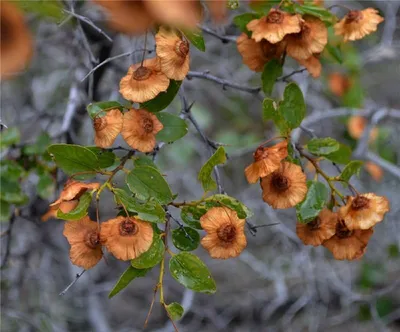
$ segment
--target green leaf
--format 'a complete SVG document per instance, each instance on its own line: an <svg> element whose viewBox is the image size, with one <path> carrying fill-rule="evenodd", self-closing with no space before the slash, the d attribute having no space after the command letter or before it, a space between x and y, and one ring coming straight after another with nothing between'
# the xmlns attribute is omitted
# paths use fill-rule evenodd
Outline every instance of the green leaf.
<svg viewBox="0 0 400 332"><path fill-rule="evenodd" d="M11 180L7 178L1 177L0 180L1 185L0 196L0 200L10 203L21 205L25 204L28 200L28 197L23 193L21 189L21 185L17 182Z"/></svg>
<svg viewBox="0 0 400 332"><path fill-rule="evenodd" d="M336 16L331 13L330 11L323 7L317 6L312 4L308 4L302 5L295 4L295 8L296 12L302 15L308 14L318 18L324 22L330 25L331 25L337 21Z"/></svg>
<svg viewBox="0 0 400 332"><path fill-rule="evenodd" d="M48 133L44 132L43 133L39 135L36 141L36 143L30 145L26 145L23 149L23 154L28 155L41 155L45 153L48 147L51 143L51 138Z"/></svg>
<svg viewBox="0 0 400 332"><path fill-rule="evenodd" d="M185 287L192 290L197 292L208 293L216 293L216 285L206 265L196 256L190 253L186 252L181 252L170 259L169 263L169 267L171 275L181 284Z"/></svg>
<svg viewBox="0 0 400 332"><path fill-rule="evenodd" d="M279 111L289 127L291 129L297 128L301 123L305 116L306 112L306 107L303 95L301 90L296 83L291 83L286 86L284 93L284 99L279 104Z"/></svg>
<svg viewBox="0 0 400 332"><path fill-rule="evenodd" d="M179 303L175 302L174 302L164 306L167 312L169 317L173 320L178 320L182 317L184 313L184 309Z"/></svg>
<svg viewBox="0 0 400 332"><path fill-rule="evenodd" d="M193 228L197 229L202 230L201 223L200 225L200 220L201 216L205 214L207 211L206 207L200 206L195 207L191 206L186 206L181 209L181 219L188 225Z"/></svg>
<svg viewBox="0 0 400 332"><path fill-rule="evenodd" d="M153 242L149 249L138 257L132 260L131 261L131 265L136 268L141 269L151 268L161 262L165 252L165 247L163 242L160 237L160 235L155 232L154 235Z"/></svg>
<svg viewBox="0 0 400 332"><path fill-rule="evenodd" d="M131 266L130 265L127 269L121 276L109 294L108 298L111 298L117 294L122 290L127 287L132 280L136 278L145 276L146 274L150 269L137 269Z"/></svg>
<svg viewBox="0 0 400 332"><path fill-rule="evenodd" d="M217 186L216 182L212 179L211 174L215 166L226 162L226 154L224 149L221 145L217 150L210 158L202 167L198 175L198 180L200 181L205 192L211 191L216 189L218 187Z"/></svg>
<svg viewBox="0 0 400 332"><path fill-rule="evenodd" d="M134 164L136 167L143 166L148 166L152 167L156 169L158 169L158 167L156 165L150 158L146 157L140 157L134 160Z"/></svg>
<svg viewBox="0 0 400 332"><path fill-rule="evenodd" d="M11 128L1 130L0 133L0 148L2 149L9 146L13 144L16 144L20 142L20 133L19 129L15 127L11 127Z"/></svg>
<svg viewBox="0 0 400 332"><path fill-rule="evenodd" d="M141 104L140 107L145 109L151 112L156 113L161 111L170 105L173 100L178 92L181 85L182 81L180 81L170 80L170 83L168 89L164 92L160 92L155 98L151 100Z"/></svg>
<svg viewBox="0 0 400 332"><path fill-rule="evenodd" d="M320 182L312 181L308 181L308 191L305 199L300 203L296 207L296 211L297 217L299 222L306 223L312 220L319 215L320 211L325 207L326 202L328 198L328 190L324 184Z"/></svg>
<svg viewBox="0 0 400 332"><path fill-rule="evenodd" d="M20 8L26 12L30 13L34 13L42 17L55 19L59 22L65 18L66 14L62 10L63 6L59 1L55 0L34 0L36 1L28 0L18 0L17 3Z"/></svg>
<svg viewBox="0 0 400 332"><path fill-rule="evenodd" d="M115 195L115 199L117 204L122 204L128 211L137 213L137 217L142 220L150 222L159 223L165 223L165 212L161 205L156 202L151 201L144 203L139 202L136 198L132 197L129 193L122 189L117 188L113 190Z"/></svg>
<svg viewBox="0 0 400 332"><path fill-rule="evenodd" d="M336 163L342 164L346 164L351 161L350 160L352 152L350 148L350 147L347 146L343 144L339 143L339 149L331 153L324 156L327 159Z"/></svg>
<svg viewBox="0 0 400 332"><path fill-rule="evenodd" d="M282 65L279 60L275 59L271 59L273 60L268 61L266 65L264 67L263 72L261 77L262 81L262 86L263 90L266 95L270 95L272 93L276 80L282 75L283 71Z"/></svg>
<svg viewBox="0 0 400 332"><path fill-rule="evenodd" d="M98 160L98 167L102 169L105 169L114 165L117 158L117 157L112 151L108 151L94 146L86 147L86 148L95 154Z"/></svg>
<svg viewBox="0 0 400 332"><path fill-rule="evenodd" d="M250 218L253 214L245 205L238 200L234 198L227 195L221 194L216 194L205 199L206 205L211 206L225 206L237 212L238 218L243 219Z"/></svg>
<svg viewBox="0 0 400 332"><path fill-rule="evenodd" d="M307 149L313 154L318 156L323 155L328 155L338 150L340 146L339 141L338 143L335 139L328 137L324 138L314 138L309 141L306 146Z"/></svg>
<svg viewBox="0 0 400 332"><path fill-rule="evenodd" d="M355 160L350 162L345 166L345 167L340 175L340 179L346 182L348 182L353 175L359 175L360 170L363 164L363 162L361 161Z"/></svg>
<svg viewBox="0 0 400 332"><path fill-rule="evenodd" d="M173 197L171 190L168 184L160 173L155 169L149 166L139 166L141 167L136 167L128 174L126 178L126 182L130 190L134 193L139 195L146 200L152 198L162 204L167 204L172 201Z"/></svg>
<svg viewBox="0 0 400 332"><path fill-rule="evenodd" d="M279 130L282 135L287 135L290 131L290 130L285 120L280 112L276 109L275 105L275 101L269 98L265 98L263 102L263 121L272 120Z"/></svg>
<svg viewBox="0 0 400 332"><path fill-rule="evenodd" d="M234 23L240 30L241 31L245 33L250 37L251 37L251 33L247 28L247 24L251 21L260 17L261 16L255 13L245 13L234 17L233 21Z"/></svg>
<svg viewBox="0 0 400 332"><path fill-rule="evenodd" d="M89 149L82 146L69 144L55 144L48 147L48 152L52 155L54 160L58 167L62 168L68 175L81 172L93 172L93 175L99 167L99 161L95 153L94 153Z"/></svg>
<svg viewBox="0 0 400 332"><path fill-rule="evenodd" d="M161 131L157 133L156 138L159 141L167 142L167 143L176 141L186 135L188 131L188 128L185 120L184 120L179 117L169 113L163 112L157 114L157 117L164 126Z"/></svg>
<svg viewBox="0 0 400 332"><path fill-rule="evenodd" d="M53 195L55 190L55 182L53 177L48 173L44 173L39 176L39 180L37 186L37 192L40 197L44 199L47 199Z"/></svg>
<svg viewBox="0 0 400 332"><path fill-rule="evenodd" d="M2 200L0 200L0 222L4 222L9 221L11 214L10 205L9 203Z"/></svg>
<svg viewBox="0 0 400 332"><path fill-rule="evenodd" d="M335 46L328 44L327 44L325 48L328 53L337 63L342 64L343 62L343 56L342 51L340 47L340 44L339 46Z"/></svg>
<svg viewBox="0 0 400 332"><path fill-rule="evenodd" d="M206 46L205 48L205 43L201 30L197 29L195 30L184 30L183 33L186 37L191 43L194 46L199 50L203 52L205 52Z"/></svg>
<svg viewBox="0 0 400 332"><path fill-rule="evenodd" d="M116 101L100 101L102 102L90 103L86 108L89 115L93 120L96 116L102 116L106 115L106 112L109 111L113 109L117 109L121 110L125 107L122 104Z"/></svg>
<svg viewBox="0 0 400 332"><path fill-rule="evenodd" d="M25 171L19 164L12 160L1 160L0 163L0 176L5 178L11 181L17 181L23 176L24 176Z"/></svg>
<svg viewBox="0 0 400 332"><path fill-rule="evenodd" d="M198 247L200 240L200 236L198 232L192 228L190 227L185 227L181 228L173 229L172 234L172 241L175 247L180 250L183 251L190 251L194 250Z"/></svg>
<svg viewBox="0 0 400 332"><path fill-rule="evenodd" d="M64 213L60 210L57 211L57 218L65 220L78 220L84 217L88 214L88 209L90 205L92 198L92 194L88 192L86 192L80 197L79 202L75 209L67 213Z"/></svg>

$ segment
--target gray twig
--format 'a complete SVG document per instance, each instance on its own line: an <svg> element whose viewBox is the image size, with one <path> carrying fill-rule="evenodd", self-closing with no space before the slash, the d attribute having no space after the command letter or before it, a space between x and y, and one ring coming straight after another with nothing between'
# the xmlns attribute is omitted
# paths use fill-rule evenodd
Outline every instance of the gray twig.
<svg viewBox="0 0 400 332"><path fill-rule="evenodd" d="M87 270L83 270L79 273L77 273L75 278L63 291L59 293L59 296L61 296L65 295L68 290L74 285L85 272Z"/></svg>
<svg viewBox="0 0 400 332"><path fill-rule="evenodd" d="M236 42L237 36L235 36L221 35L216 32L215 31L204 26L198 25L200 29L204 32L221 40L223 43Z"/></svg>

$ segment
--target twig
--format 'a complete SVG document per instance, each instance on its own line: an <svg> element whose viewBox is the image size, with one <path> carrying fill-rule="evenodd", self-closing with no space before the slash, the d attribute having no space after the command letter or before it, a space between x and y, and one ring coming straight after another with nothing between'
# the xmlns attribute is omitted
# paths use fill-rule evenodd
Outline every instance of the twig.
<svg viewBox="0 0 400 332"><path fill-rule="evenodd" d="M223 43L236 42L237 36L230 36L224 35L226 36L220 35L216 32L204 26L198 25L199 28L204 32L221 40Z"/></svg>
<svg viewBox="0 0 400 332"><path fill-rule="evenodd" d="M167 216L176 222L181 230L184 232L185 237L189 239L192 243L194 242L193 238L189 235L185 229L183 224L178 220L172 216L169 212L167 212Z"/></svg>
<svg viewBox="0 0 400 332"><path fill-rule="evenodd" d="M289 74L276 79L276 81L281 81L288 82L288 78L289 78L295 75L296 74L301 73L307 70L307 68L301 68L303 69L296 70Z"/></svg>
<svg viewBox="0 0 400 332"><path fill-rule="evenodd" d="M59 296L61 296L65 295L68 290L74 285L85 272L87 270L83 270L79 273L77 273L75 278L63 291L59 293Z"/></svg>
<svg viewBox="0 0 400 332"><path fill-rule="evenodd" d="M15 209L10 218L9 226L5 234L7 234L7 242L4 256L1 264L0 269L2 269L6 266L8 259L10 255L11 247L11 239L12 231L15 221L17 215L17 211Z"/></svg>
<svg viewBox="0 0 400 332"><path fill-rule="evenodd" d="M63 9L64 12L86 23L92 27L98 32L104 36L105 38L111 42L114 40L109 36L101 29L97 26L95 25L93 21L86 17L75 13L76 12L69 11L65 9Z"/></svg>

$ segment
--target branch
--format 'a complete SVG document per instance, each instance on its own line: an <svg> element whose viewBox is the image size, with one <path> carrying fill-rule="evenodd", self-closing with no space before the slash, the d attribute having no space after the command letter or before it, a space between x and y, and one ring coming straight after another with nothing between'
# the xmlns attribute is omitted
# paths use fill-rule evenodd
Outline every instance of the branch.
<svg viewBox="0 0 400 332"><path fill-rule="evenodd" d="M75 278L63 291L59 293L59 296L64 296L69 289L74 285L85 272L87 270L83 270L79 273L77 273Z"/></svg>
<svg viewBox="0 0 400 332"><path fill-rule="evenodd" d="M210 35L215 37L223 42L223 43L236 42L237 36L233 36L221 35L211 29L208 28L204 26L198 25L199 28L204 32Z"/></svg>
<svg viewBox="0 0 400 332"><path fill-rule="evenodd" d="M296 70L289 74L281 77L275 80L278 82L281 81L288 83L289 82L288 79L289 78L296 74L301 73L302 73L308 69L306 68L301 68L303 69Z"/></svg>
<svg viewBox="0 0 400 332"><path fill-rule="evenodd" d="M0 268L1 269L3 269L6 265L10 254L11 246L11 239L12 231L15 221L17 214L17 212L18 211L14 210L10 218L9 226L7 230L4 234L5 235L7 235L7 240L5 252Z"/></svg>

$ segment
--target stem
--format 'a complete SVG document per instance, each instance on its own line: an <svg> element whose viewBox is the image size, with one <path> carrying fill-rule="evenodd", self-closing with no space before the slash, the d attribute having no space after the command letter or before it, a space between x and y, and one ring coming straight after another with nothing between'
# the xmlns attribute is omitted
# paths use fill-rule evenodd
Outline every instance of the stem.
<svg viewBox="0 0 400 332"><path fill-rule="evenodd" d="M279 136L271 138L264 142L259 145L259 147L263 146L276 139L287 139L287 137L285 136Z"/></svg>
<svg viewBox="0 0 400 332"><path fill-rule="evenodd" d="M144 47L141 63L141 67L143 67L144 60L146 52L147 38L147 29L145 33Z"/></svg>
<svg viewBox="0 0 400 332"><path fill-rule="evenodd" d="M177 208L180 208L186 206L194 206L194 207L200 204L203 200L197 200L199 201L183 202L172 202L168 204Z"/></svg>

